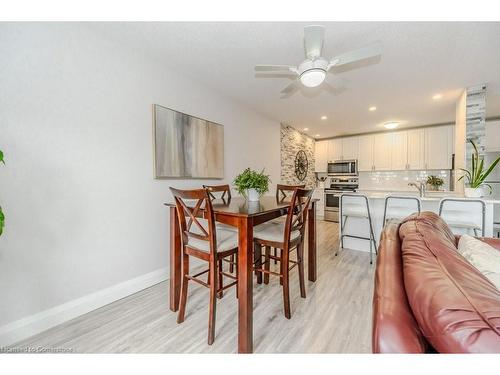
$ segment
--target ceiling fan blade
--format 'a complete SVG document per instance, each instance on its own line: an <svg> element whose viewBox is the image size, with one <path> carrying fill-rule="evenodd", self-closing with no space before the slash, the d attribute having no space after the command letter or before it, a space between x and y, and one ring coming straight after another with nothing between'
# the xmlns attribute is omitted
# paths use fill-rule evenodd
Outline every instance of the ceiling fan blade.
<svg viewBox="0 0 500 375"><path fill-rule="evenodd" d="M310 26L306 26L304 29L304 44L306 56L307 58L312 59L316 58L321 56L324 39L324 32L325 30L323 26L315 25Z"/></svg>
<svg viewBox="0 0 500 375"><path fill-rule="evenodd" d="M262 72L292 72L296 73L298 69L294 66L284 65L257 65L254 67L255 71Z"/></svg>
<svg viewBox="0 0 500 375"><path fill-rule="evenodd" d="M290 96L298 90L299 88L295 79L293 82L292 82L284 88L281 92L281 98L286 98Z"/></svg>
<svg viewBox="0 0 500 375"><path fill-rule="evenodd" d="M368 46L339 55L331 59L328 69L334 66L339 66L362 60L380 55L382 50L382 42L376 42Z"/></svg>

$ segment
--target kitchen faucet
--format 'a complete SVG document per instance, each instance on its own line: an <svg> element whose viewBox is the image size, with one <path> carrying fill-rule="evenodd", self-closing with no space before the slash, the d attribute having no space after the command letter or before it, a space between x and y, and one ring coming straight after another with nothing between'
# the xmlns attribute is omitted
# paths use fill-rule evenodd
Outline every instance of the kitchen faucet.
<svg viewBox="0 0 500 375"><path fill-rule="evenodd" d="M419 194L421 198L425 196L426 190L426 185L425 183L420 181L418 186L417 183L413 182L408 183L408 186L414 186L419 192Z"/></svg>

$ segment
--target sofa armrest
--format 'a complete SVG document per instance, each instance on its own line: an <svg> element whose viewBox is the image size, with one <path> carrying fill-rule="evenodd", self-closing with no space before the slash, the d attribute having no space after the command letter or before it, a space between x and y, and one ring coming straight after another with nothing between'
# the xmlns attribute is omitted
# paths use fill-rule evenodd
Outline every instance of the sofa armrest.
<svg viewBox="0 0 500 375"><path fill-rule="evenodd" d="M375 284L373 302L372 347L373 353L425 353L428 349L428 345L422 335L413 315L406 296L403 277L403 267L401 253L401 244L398 233L399 225L398 221L391 221L384 229L381 236L375 276Z"/></svg>

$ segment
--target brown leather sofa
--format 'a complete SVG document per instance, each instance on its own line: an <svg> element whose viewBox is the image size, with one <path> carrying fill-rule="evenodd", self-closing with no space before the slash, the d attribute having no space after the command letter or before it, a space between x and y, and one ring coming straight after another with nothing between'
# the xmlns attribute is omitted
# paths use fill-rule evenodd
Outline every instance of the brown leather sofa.
<svg viewBox="0 0 500 375"><path fill-rule="evenodd" d="M372 351L375 353L500 353L500 291L486 278L457 252L458 237L454 236L444 221L434 213L423 212L412 215L400 222L393 221L386 226L381 237L377 262L373 303ZM500 239L485 238L481 239L500 250Z"/></svg>

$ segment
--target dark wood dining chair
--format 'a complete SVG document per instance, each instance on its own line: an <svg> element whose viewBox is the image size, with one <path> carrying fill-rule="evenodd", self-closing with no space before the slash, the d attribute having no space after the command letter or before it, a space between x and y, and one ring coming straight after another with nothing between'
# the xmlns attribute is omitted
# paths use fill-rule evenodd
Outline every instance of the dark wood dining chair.
<svg viewBox="0 0 500 375"><path fill-rule="evenodd" d="M292 196L286 219L283 225L278 225L275 223L266 223L256 226L254 230L254 252L256 256L255 270L257 274L258 282L262 281L262 273L264 276L264 284L269 284L269 275L274 275L278 276L282 282L284 309L285 317L291 319L289 288L289 271L297 265L299 273L300 293L302 298L306 298L304 274L304 233L307 220L308 208L313 194L313 190L305 190L300 188L295 190ZM280 272L275 272L270 270L270 262L271 258L280 262ZM271 255L271 247L280 249L280 256ZM290 259L290 254L296 249L296 260ZM264 262L262 262L262 247L265 248Z"/></svg>
<svg viewBox="0 0 500 375"><path fill-rule="evenodd" d="M216 228L214 212L212 206L212 202L207 189L185 190L179 190L171 187L170 189L174 197L177 211L177 217L181 231L182 265L182 278L179 309L177 322L182 323L185 318L187 295L188 281L194 281L210 289L208 336L208 344L211 345L214 341L215 334L216 302L217 296L222 297L224 290L237 284L238 275L226 274L222 268L222 260L237 253L238 245L238 234L232 231ZM193 275L189 275L189 256L208 262L208 268ZM223 277L227 277L235 281L224 286ZM202 281L198 276L208 273L208 278L207 282ZM185 202L191 200L191 205Z"/></svg>
<svg viewBox="0 0 500 375"><path fill-rule="evenodd" d="M227 183L223 185L203 185L204 188L208 190L209 195L213 200L217 199L221 199L225 203L229 203L231 200L231 192L230 187ZM234 272L234 268L237 261L237 255L236 260L234 255L227 259L223 259L229 263L229 272L232 273ZM231 231L237 232L237 228L232 226L227 225L222 223L216 223L217 228L225 229ZM218 193L222 193L218 197Z"/></svg>
<svg viewBox="0 0 500 375"><path fill-rule="evenodd" d="M301 188L299 189L303 189L305 188L305 184L299 185L293 185L277 184L276 195L276 199L278 202L282 202L291 197L296 189ZM283 224L284 218L285 217L280 217L276 219L271 222L278 224ZM274 257L277 257L277 251L278 251L275 247L273 251L274 253ZM277 261L275 258L274 262L276 265Z"/></svg>
<svg viewBox="0 0 500 375"><path fill-rule="evenodd" d="M209 196L213 199L221 199L225 201L230 201L231 199L231 193L230 186L227 184L223 185L203 185L204 188L208 190L209 194ZM217 196L216 193L223 193L219 196Z"/></svg>
<svg viewBox="0 0 500 375"><path fill-rule="evenodd" d="M305 184L297 185L291 185L277 184L276 195L277 202L278 201L283 201L288 198L291 198L292 195L295 190L299 188L304 189L305 188Z"/></svg>

